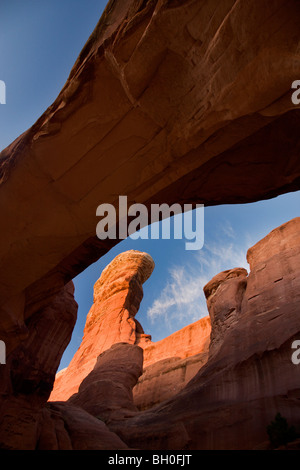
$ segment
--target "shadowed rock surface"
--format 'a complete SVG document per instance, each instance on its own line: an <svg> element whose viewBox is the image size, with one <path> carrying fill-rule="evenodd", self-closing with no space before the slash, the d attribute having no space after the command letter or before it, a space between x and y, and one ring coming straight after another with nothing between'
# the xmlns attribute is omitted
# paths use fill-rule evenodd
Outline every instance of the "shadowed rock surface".
<svg viewBox="0 0 300 470"><path fill-rule="evenodd" d="M0 336L7 346L7 364L1 367L0 444L7 448L35 448L38 437L38 422L50 392L61 354L69 340L75 317L74 299L52 309L53 321L37 337L35 323L46 324L50 306L67 296L64 285L115 245L115 240L98 240L95 235L97 206L102 203L118 204L118 195L128 195L128 205L134 202L144 203L149 208L151 203L203 203L207 205L256 201L300 188L299 136L300 112L291 102L291 83L300 76L299 25L300 4L299 0L205 1L111 0L91 37L80 54L61 93L34 125L0 153L0 209L3 229L0 233ZM236 435L222 432L227 415L229 430L235 426L238 446L252 445L276 407L284 408L282 415L297 419L298 401L289 397L288 392L296 393L294 368L289 359L289 342L298 331L297 317L299 284L297 247L293 247L295 260L286 257L288 248L281 238L278 248L270 243L270 254L258 247L249 255L252 265L244 295L240 299L243 276L222 282L218 290L227 283L239 299L229 299L224 310L212 299L208 299L216 320L234 313L234 320L226 319L226 331L220 323L214 332L214 357L224 376L224 385L206 397L204 384L196 394L198 407L195 412L193 398L184 392L161 413L159 424L154 428L148 423L157 421L157 415L145 414L141 419L148 434L140 435L135 428L138 418L132 418L126 440L142 446L173 446L234 447ZM240 375L249 373L264 376L263 386L251 380L247 393L239 388ZM205 419L210 417L216 395L225 412L204 426ZM217 380L211 370L216 370L209 360L201 373L204 380ZM274 362L282 372L280 387L273 372L265 373ZM209 405L199 419L199 395ZM246 439L244 422L253 432L253 441ZM71 317L61 327L62 311ZM162 420L167 416L170 425L167 434ZM263 331L265 325L272 330L272 339ZM247 351L255 354L238 363ZM282 229L287 239L291 242L289 229ZM245 321L241 322L236 308L240 308ZM239 396L252 397L241 404ZM41 352L43 340L48 353ZM27 362L32 353L37 359ZM172 409L172 419L166 412ZM49 346L48 331L52 332Z"/></svg>
<svg viewBox="0 0 300 470"><path fill-rule="evenodd" d="M144 369L142 374L133 390L134 403L141 410L149 408L173 396L182 389L207 361L210 340L211 328L211 324L209 316L207 316L183 328L160 341L156 342L149 341L142 346L144 355Z"/></svg>
<svg viewBox="0 0 300 470"><path fill-rule="evenodd" d="M212 324L212 342L208 361L181 392L167 401L124 422L115 423L110 426L130 446L133 442L141 449L252 449L268 439L266 428L278 411L287 418L288 422L299 428L300 416L300 391L297 369L291 360L293 340L300 337L300 218L296 218L277 228L248 251L247 257L250 267L248 277L244 269L235 269L218 274L204 288Z"/></svg>
<svg viewBox="0 0 300 470"><path fill-rule="evenodd" d="M89 414L81 408L62 402L54 402L43 408L43 412L40 420L38 437L36 445L36 450L124 450L128 448L124 442L115 434L108 429L105 423Z"/></svg>
<svg viewBox="0 0 300 470"><path fill-rule="evenodd" d="M141 324L135 319L143 294L142 284L148 279L154 268L154 261L147 253L131 250L119 254L103 271L94 288L94 302L88 314L82 342L68 367L57 374L49 401L71 400L72 403L82 403L88 400L89 404L87 410L98 408L105 416L105 406L109 407L105 399L105 392L111 401L114 386L120 388L119 380L114 377L114 368L119 366L126 371L126 367L131 367L131 360L126 360L126 347L116 346L117 342L141 346L129 351L141 351L141 370L136 376L134 391L134 402L139 409L145 409L174 395L190 380L207 360L211 329L209 317L202 318L158 342L151 342L151 335L145 334ZM111 372L113 379L104 392L105 381L101 386L100 377L104 368L98 364L100 360L112 361ZM98 403L93 405L93 392L99 385L99 389L94 398ZM104 405L99 404L98 393ZM110 375L106 368L104 375ZM132 364L136 362L132 357Z"/></svg>
<svg viewBox="0 0 300 470"><path fill-rule="evenodd" d="M116 343L98 357L95 367L83 381L80 386L78 392L69 398L68 402L82 408L94 416L107 423L111 420L126 418L135 414L138 410L133 402L132 390L143 370L143 351L139 346L123 343Z"/></svg>
<svg viewBox="0 0 300 470"><path fill-rule="evenodd" d="M32 127L0 153L0 206L2 223L5 228L0 234L0 283L1 313L0 332L10 351L19 344L25 318L32 314L36 305L48 291L56 291L111 248L116 240L99 240L96 236L96 208L102 203L118 204L118 195L127 195L129 205L134 202L145 203L149 209L151 203L202 203L206 205L248 202L299 189L300 165L298 156L300 112L291 101L291 85L300 70L299 45L300 34L298 22L300 7L298 0L209 1L185 0L178 2L167 0L126 0L109 2L102 17L71 71L67 81L58 97Z"/></svg>
<svg viewBox="0 0 300 470"><path fill-rule="evenodd" d="M0 388L1 392L0 411L1 420L0 433L0 447L8 449L35 449L39 432L39 424L43 415L43 410L52 389L56 371L59 365L61 357L71 338L77 315L77 304L73 297L74 289L73 283L69 283L57 294L47 298L47 306L43 306L30 317L23 328L23 338L18 347L9 354L6 365L0 365Z"/></svg>

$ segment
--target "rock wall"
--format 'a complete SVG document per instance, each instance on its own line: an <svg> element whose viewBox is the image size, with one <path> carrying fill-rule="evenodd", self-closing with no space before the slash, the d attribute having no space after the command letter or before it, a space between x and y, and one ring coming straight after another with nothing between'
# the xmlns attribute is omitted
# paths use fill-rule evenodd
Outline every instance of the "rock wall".
<svg viewBox="0 0 300 470"><path fill-rule="evenodd" d="M77 315L77 304L74 299L74 288L73 283L69 283L57 294L46 299L48 303L47 307L41 308L26 321L26 328L23 326L23 335L21 344L8 355L6 364L0 366L0 391L1 395L0 406L1 425L0 430L0 448L11 449L35 449L38 438L40 422L44 413L44 409L52 389L56 371L59 365L62 354L70 340Z"/></svg>
<svg viewBox="0 0 300 470"><path fill-rule="evenodd" d="M39 422L38 432L36 438L33 449L40 450L127 450L128 446L115 434L108 429L104 422L88 413L82 407L73 406L64 402L53 402L44 407Z"/></svg>
<svg viewBox="0 0 300 470"><path fill-rule="evenodd" d="M299 24L300 5L298 0L209 1L185 0L180 2L129 0L118 2L111 0L98 24L74 65L66 82L58 97L35 123L0 154L0 207L2 224L5 229L0 232L0 338L5 339L9 351L18 346L21 340L26 318L49 292L59 292L64 285L110 249L116 240L98 240L95 233L97 206L102 203L118 204L118 195L127 195L129 205L135 202L144 203L149 209L151 203L202 203L206 205L248 202L299 189L299 109L291 102L291 83L299 77Z"/></svg>
<svg viewBox="0 0 300 470"><path fill-rule="evenodd" d="M205 317L158 342L151 342L151 335L145 334L141 324L135 319L143 294L142 284L148 279L154 268L154 262L148 254L132 250L120 254L104 269L99 279L94 285L94 302L87 317L83 339L81 344L68 367L57 374L49 401L66 401L82 388L94 373L97 363L103 352L112 351L111 346L121 342L139 346L143 352L142 373L137 376L138 383L133 390L134 403L140 409L146 409L172 396L184 386L207 360L211 329L209 317Z"/></svg>
<svg viewBox="0 0 300 470"><path fill-rule="evenodd" d="M202 203L209 205L255 201L299 189L299 109L291 101L291 83L299 77L299 24L300 4L298 0L209 1L185 0L180 2L129 0L118 2L111 0L97 26L78 58L60 94L33 126L0 153L0 209L3 229L0 234L0 337L7 345L7 365L1 367L0 444L7 448L35 448L38 422L49 393L60 356L68 341L75 314L74 299L67 304L71 319L61 326L60 314L52 312L54 319L49 328L42 327L37 342L34 324L47 324L50 305L65 296L64 287L78 274L108 251L118 241L97 239L95 235L97 205L110 202L117 207L119 194L128 195L128 204L139 202L150 208L151 203ZM233 322L244 336L243 344L232 334L231 343L220 325L214 332L215 353L211 360L218 358L229 375L224 383L240 382L235 348L265 356L265 365L286 359L286 385L279 386L272 373L267 381L265 404L257 391L250 394L264 417L258 418L253 404L253 423L247 413L252 413L249 402L242 403L239 416L229 408L224 387L216 387L232 425L244 420L258 440L266 418L266 404L270 403L270 414L283 402L275 393L285 394L294 389L291 366L288 360L289 342L298 329L296 316L298 275L297 268L289 257L289 268L295 277L290 277L288 288L283 280L289 276L284 256L278 266L272 265L272 257L256 249L254 255L264 259L279 277L272 280L268 269L253 264L245 292L251 292L252 298L235 300L231 309L239 305L249 331L244 332L238 315ZM195 441L197 422L203 429L204 412L199 419L187 392L180 392L188 401L188 406L184 405L185 398L177 398L172 430L162 431L163 438L150 438L158 432L148 425L148 434L134 436L134 417L126 439L142 446L152 445L180 446L184 435L191 446L233 446L235 437L240 446L247 445L242 430L238 436L228 434L227 442L222 434L225 418L219 415L220 437L216 431L216 421ZM197 394L213 408L214 393L209 397L203 396L204 386L201 380ZM259 363L249 357L249 369L260 375ZM208 299L217 318L223 314L219 305ZM216 364L208 361L201 374L216 370ZM297 409L297 401L286 400L288 410ZM265 332L253 335L266 328L277 333L270 339ZM166 407L160 419L169 418ZM287 246L281 241L282 253L286 254ZM52 353L42 351L42 341ZM33 351L37 359L27 362ZM51 341L47 339L47 331L52 329ZM189 414L188 421L184 417L184 408ZM263 283L256 287L255 278Z"/></svg>
<svg viewBox="0 0 300 470"><path fill-rule="evenodd" d="M142 410L149 408L173 396L186 385L189 381L207 361L211 330L210 318L207 316L185 327L162 340L157 342L147 342L143 348L144 356L144 368L143 373L133 391L134 402L139 409Z"/></svg>
<svg viewBox="0 0 300 470"><path fill-rule="evenodd" d="M149 341L143 346L144 352L144 368L145 368L154 363L172 357L176 357L182 359L195 355L204 351L208 350L208 345L210 341L211 326L210 321L210 316L205 317L200 319L193 323L186 326L160 341L155 342Z"/></svg>
<svg viewBox="0 0 300 470"><path fill-rule="evenodd" d="M155 362L144 369L142 376L139 379L133 391L133 396L134 402L138 409L142 411L149 409L158 404L161 403L177 394L196 374L206 362L208 358L208 351L204 350L203 352L187 358L183 359L172 357Z"/></svg>
<svg viewBox="0 0 300 470"><path fill-rule="evenodd" d="M68 402L77 406L85 410L92 415L107 423L111 420L120 420L136 414L138 410L134 404L132 390L143 371L143 350L138 346L126 343L118 343L113 345L107 350L100 354L93 369L81 383L78 392L73 395L69 398Z"/></svg>
<svg viewBox="0 0 300 470"><path fill-rule="evenodd" d="M212 341L208 360L184 389L175 396L157 406L121 423L114 423L109 426L129 445L134 444L143 449L253 449L268 440L266 429L278 411L299 431L300 413L300 393L297 367L291 360L293 340L300 338L300 218L296 218L277 228L249 250L247 256L250 266L248 276L243 269L234 269L217 275L204 288L212 324Z"/></svg>
<svg viewBox="0 0 300 470"><path fill-rule="evenodd" d="M49 396L55 361L43 353L43 343L36 341L48 334L52 337L50 326L59 317L61 339L70 335L70 317L75 321L77 308L70 285L58 298L53 298L47 314L50 322L46 325L44 316L31 317L27 348L37 359L35 371L28 369L25 376L18 372L17 363L10 368L15 372L6 383L6 401L2 402L1 448L10 449L127 449L250 449L261 446L267 439L266 428L278 411L297 427L300 420L300 399L297 369L291 360L292 342L300 337L299 309L300 305L300 218L296 218L277 228L247 251L250 273L240 267L217 274L204 288L210 319L204 318L158 343L152 343L148 335L141 342L141 327L122 330L122 321L135 325L134 319L142 294L142 282L151 274L154 264L148 254L137 252L127 252L121 255L106 268L95 286L95 298L98 305L98 317L93 308L87 320L86 346L88 334L93 334L93 343L97 342L93 325L105 325L104 316L118 320L118 334L108 335L108 330L97 330L102 345L105 349L91 365L88 355L77 355L78 365L86 375L72 394L72 375L66 377L63 391L69 399L46 401ZM120 304L119 299L131 299L125 308L109 308ZM126 331L127 341L110 344ZM143 354L149 362L143 371ZM187 338L188 349L184 352L184 345ZM100 309L101 298L106 309ZM166 356L157 361L160 353ZM124 288L123 278L128 281ZM85 361L90 367L84 369ZM134 398L135 387L138 392Z"/></svg>

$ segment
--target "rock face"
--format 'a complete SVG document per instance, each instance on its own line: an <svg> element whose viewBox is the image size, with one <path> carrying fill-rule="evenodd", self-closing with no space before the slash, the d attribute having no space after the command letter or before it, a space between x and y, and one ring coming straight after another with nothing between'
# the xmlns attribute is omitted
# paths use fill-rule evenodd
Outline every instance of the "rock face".
<svg viewBox="0 0 300 470"><path fill-rule="evenodd" d="M160 341L154 342L149 341L143 346L144 352L144 368L158 361L170 358L170 354L174 357L182 359L207 351L210 340L211 327L209 315L177 331Z"/></svg>
<svg viewBox="0 0 300 470"><path fill-rule="evenodd" d="M91 37L80 54L61 93L35 124L0 154L0 205L2 228L0 236L0 339L5 341L7 349L7 365L1 367L0 443L5 448L36 448L38 424L62 350L68 342L75 315L74 300L62 301L58 311L50 306L66 296L65 286L79 273L109 250L118 240L98 240L95 234L97 205L104 203L117 204L118 195L127 195L129 204L140 201L149 208L152 203L202 203L209 205L255 201L298 189L300 176L299 135L300 111L291 102L291 83L299 77L299 24L300 4L298 0L200 2L196 0L169 1L111 0ZM225 322L231 327L223 331L221 323L214 331L214 354L203 368L199 387L194 383L162 412L155 431L149 424L147 437L136 432L137 416L127 420L130 426L126 439L142 447L152 445L181 446L185 436L191 446L234 446L236 435L223 433L226 413L232 423L241 422L237 442L241 447L251 444L262 435L258 432L277 405L297 408L297 400L278 398L295 389L289 355L289 341L298 331L296 313L298 306L297 247L295 260L286 257L289 248L281 240L279 255L271 257L257 246L250 258L252 266L243 298L234 300L231 308L234 316L239 305L241 315ZM241 404L238 386L227 391L225 384L239 383L240 374L254 373L266 377L266 366L286 360L282 373L288 379L280 385L271 373L260 388L250 380L249 396L254 400L238 412L233 412L228 400ZM224 413L204 427L205 412L200 416L188 394L197 388L196 402L210 403L212 417L216 394L224 405ZM228 315L229 300L225 311L214 299L207 297L216 320ZM224 385L218 386L213 359L224 366ZM240 296L244 280L242 275L226 281L236 283L230 288ZM245 371L236 358L236 350L259 355L244 360ZM207 397L202 381L216 380L212 393ZM243 421L256 437L246 443ZM172 408L171 428L164 430L164 420ZM156 422L157 415L144 414L145 423ZM61 309L71 317L61 327ZM291 244L289 224L283 231ZM271 339L265 333L264 326L269 327L273 335ZM160 425L162 430L160 436L152 439ZM130 321L125 336L135 327ZM194 432L198 425L204 430L202 434ZM93 370L96 354L88 370ZM48 323L48 315L53 315L54 320ZM278 277L272 280L273 270Z"/></svg>
<svg viewBox="0 0 300 470"><path fill-rule="evenodd" d="M127 445L116 435L108 429L104 423L85 411L84 406L78 407L71 404L55 402L47 404L59 363L64 350L71 338L72 331L77 317L77 304L74 299L74 287L72 282L65 286L60 293L48 298L49 305L43 310L39 310L27 320L22 344L10 355L6 364L0 367L1 377L1 407L0 448L12 450L47 450L126 449ZM135 370L136 378L130 379L127 393L130 398L130 383L135 384L142 370L142 356L140 352ZM127 364L126 373L130 377L130 365ZM135 409L133 404L131 398L131 407ZM128 358L128 350L124 356Z"/></svg>
<svg viewBox="0 0 300 470"><path fill-rule="evenodd" d="M148 254L132 250L120 254L104 269L94 288L94 303L87 317L82 343L68 367L57 374L49 401L67 400L75 404L84 403L83 408L94 415L99 411L102 420L110 410L110 406L114 407L114 403L107 405L105 396L113 397L113 387L121 388L120 380L115 378L109 383L109 375L114 376L114 370L120 366L123 371L135 366L136 372L129 391L124 394L131 397L123 407L129 410L146 409L174 395L190 380L207 360L211 329L209 316L204 318L178 331L161 341L152 342L150 335L145 334L141 324L135 319L143 294L142 284L148 279L154 269L154 262ZM138 350L144 354L139 358L138 352L131 352L138 355L138 359L127 362L120 351L121 345L116 349L118 343L139 346ZM99 366L105 359L108 369L103 370L103 365ZM103 384L99 378L104 373ZM132 401L132 390L133 386L134 405ZM99 388L95 396L93 391Z"/></svg>
<svg viewBox="0 0 300 470"><path fill-rule="evenodd" d="M0 447L10 449L35 449L39 431L39 426L43 413L43 409L46 404L53 386L56 371L65 348L70 341L72 332L77 316L77 305L73 296L74 288L73 283L69 283L57 295L47 298L48 303L47 307L37 310L26 322L26 328L23 328L23 339L19 347L8 355L7 364L0 366L1 379L0 383L1 397L0 412L1 416L0 437Z"/></svg>
<svg viewBox="0 0 300 470"><path fill-rule="evenodd" d="M136 312L142 296L142 284L151 274L154 264L152 258L144 253L130 251L118 256L103 272L95 287L95 306L87 317L87 328L82 345L88 345L88 334L92 334L95 345L94 325L105 325L110 330L98 329L99 343L104 349L90 367L89 354L79 354L78 368L85 376L77 390L70 396L72 374L67 376L64 391L62 385L63 374L59 375L58 382L68 401L53 400L46 403L55 361L53 356L48 364L42 346L38 347L39 331L52 336L45 322L46 315L30 317L27 349L37 355L38 361L35 374L29 368L24 378L16 366L6 389L7 399L3 404L1 434L1 447L9 449L127 449L246 449L258 447L267 440L266 427L279 411L291 424L298 425L300 418L300 394L296 366L291 362L292 342L300 337L300 320L298 315L300 304L300 218L296 218L274 230L248 251L249 273L243 268L235 268L218 274L204 287L210 319L204 318L158 343L152 343L148 335L141 341L141 325L134 330ZM71 318L75 321L77 306L74 302L71 285L54 298L48 310L51 321L58 317L62 325ZM105 316L118 321L119 335L112 331L112 324L106 323ZM57 337L60 341L67 335L62 326ZM180 377L179 371L184 370L191 376ZM143 354L147 362L143 372ZM121 326L129 321L131 328ZM49 382L43 382L44 372ZM113 342L122 336L123 341ZM120 310L120 298L124 302ZM21 407L22 415L17 414Z"/></svg>
<svg viewBox="0 0 300 470"><path fill-rule="evenodd" d="M148 254L132 250L117 256L103 271L99 279L94 285L94 302L87 317L82 343L67 369L61 372L58 376L49 400L66 400L72 395L77 392L82 381L93 369L100 354L107 350L114 344L123 342L131 344L139 344L147 340L148 336L143 333L141 325L134 319L143 296L142 284L149 278L154 268L154 262Z"/></svg>
<svg viewBox="0 0 300 470"><path fill-rule="evenodd" d="M196 374L202 366L206 363L208 356L208 350L187 358L183 359L172 357L155 362L144 369L143 373L133 391L133 396L134 402L138 409L142 411L150 408L176 395Z"/></svg>
<svg viewBox="0 0 300 470"><path fill-rule="evenodd" d="M207 305L210 315L211 321L213 326L211 335L210 350L210 357L222 346L223 341L223 337L227 330L231 328L238 320L241 313L241 308L247 283L248 272L242 268L236 268L222 272L217 275L204 287L204 291L207 301Z"/></svg>
<svg viewBox="0 0 300 470"><path fill-rule="evenodd" d="M125 343L117 343L100 355L92 372L84 379L79 388L78 392L69 398L68 402L82 408L94 416L107 423L111 420L120 420L133 415L138 411L133 402L132 390L143 370L143 350L138 346Z"/></svg>
<svg viewBox="0 0 300 470"><path fill-rule="evenodd" d="M230 0L223 2L190 0L174 1L111 0L97 26L78 58L61 93L35 124L0 154L0 205L2 225L6 228L0 232L0 290L1 306L0 338L6 340L9 352L20 344L30 302L32 308L51 292L58 292L64 285L111 248L116 240L98 240L95 234L97 206L102 203L118 204L118 195L127 195L129 204L136 202L145 203L149 209L151 203L203 203L207 205L248 202L299 189L300 164L298 154L299 109L291 102L291 84L299 75L299 0L266 0L249 2Z"/></svg>
<svg viewBox="0 0 300 470"><path fill-rule="evenodd" d="M297 367L291 360L293 339L300 339L300 217L277 228L248 251L247 258L250 265L249 275L242 269L235 269L219 274L204 287L212 323L212 341L208 361L182 391L167 401L122 423L115 423L110 426L129 445L134 442L139 448L159 449L252 449L268 439L266 428L278 411L291 423L298 428L300 417L300 393Z"/></svg>
<svg viewBox="0 0 300 470"><path fill-rule="evenodd" d="M39 425L39 430L36 445L36 450L115 450L124 450L129 448L126 445L117 435L110 431L102 421L92 416L81 408L62 402L56 402L47 405L43 410Z"/></svg>
<svg viewBox="0 0 300 470"><path fill-rule="evenodd" d="M144 371L133 391L134 402L139 409L142 410L149 408L173 396L184 387L207 361L211 330L210 318L207 316L185 327L162 340L157 342L148 342L143 346L144 358Z"/></svg>

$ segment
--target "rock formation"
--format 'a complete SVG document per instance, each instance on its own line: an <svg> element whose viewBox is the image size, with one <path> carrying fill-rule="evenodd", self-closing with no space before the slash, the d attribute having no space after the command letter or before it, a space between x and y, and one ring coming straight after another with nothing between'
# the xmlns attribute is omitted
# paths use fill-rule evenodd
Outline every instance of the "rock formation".
<svg viewBox="0 0 300 470"><path fill-rule="evenodd" d="M40 419L35 448L38 450L108 450L123 450L128 449L127 445L115 434L108 429L104 422L88 413L81 408L62 402L50 403L44 408Z"/></svg>
<svg viewBox="0 0 300 470"><path fill-rule="evenodd" d="M144 351L144 368L156 362L170 358L170 352L174 358L175 357L183 359L207 351L210 340L211 327L209 315L200 319L175 332L169 336L157 342L148 341L143 347Z"/></svg>
<svg viewBox="0 0 300 470"><path fill-rule="evenodd" d="M94 285L94 302L87 317L82 343L73 358L67 369L59 373L49 400L66 400L72 395L77 392L82 381L93 369L100 354L107 350L114 344L123 342L131 344L139 344L148 339L147 335L142 334L141 325L134 319L143 296L142 284L146 281L153 271L154 263L151 257L147 254L132 250L117 256L103 271L99 279Z"/></svg>
<svg viewBox="0 0 300 470"><path fill-rule="evenodd" d="M41 345L37 340L41 331L52 337L51 330L45 326L45 318L60 319L61 325L76 317L76 304L73 299L71 285L53 300L46 317L32 316L28 325L35 333L35 342L31 341L25 346L37 356L36 372L28 370L25 378L18 370L18 362L11 369L14 373L6 389L7 397L1 430L2 448L70 449L246 449L258 447L267 440L266 427L279 411L291 424L298 425L300 418L300 398L296 367L291 360L293 340L300 337L300 322L298 313L300 305L300 218L296 218L277 228L247 251L250 273L241 267L219 273L204 287L210 319L204 318L157 343L152 343L148 334L145 341L141 341L141 326L135 329L135 316L142 296L142 284L151 273L154 265L150 255L134 251L122 253L106 268L95 285L95 303L88 316L83 346L94 343L103 348L92 366L88 354L77 354L78 368L85 376L76 392L69 396L72 389L72 374L65 373L66 380L63 392L69 400L44 402L49 395L49 385L42 380L44 372L47 378L51 377L49 366L55 364L53 357L48 364ZM187 383L173 371L192 366L195 374ZM60 340L70 334L70 329L60 327ZM117 321L118 333L113 332L108 319ZM139 410L133 400L134 386L138 391L136 397L140 400ZM102 326L95 337L94 325ZM23 412L21 418L16 414L21 405ZM87 340L90 333L94 339L92 343ZM143 354L147 361L143 372ZM148 395L141 389L145 383ZM71 371L77 368L74 360ZM158 400L154 392L158 391Z"/></svg>
<svg viewBox="0 0 300 470"><path fill-rule="evenodd" d="M128 195L128 204L139 202L149 207L151 203L202 203L209 205L255 201L299 189L300 162L298 157L300 112L291 100L291 83L299 77L299 24L300 4L298 0L206 1L111 0L97 26L78 58L59 96L35 123L0 154L0 204L2 227L0 234L0 339L5 341L7 349L7 364L1 366L0 444L8 448L35 448L38 432L38 422L49 394L59 358L69 339L75 316L74 300L63 301L63 311L71 317L61 326L61 314L49 306L66 297L65 286L78 274L108 251L118 240L98 240L95 234L97 206L102 203L117 204L118 195ZM259 440L259 432L278 404L288 403L287 413L294 407L297 416L297 400L273 398L294 388L291 365L288 359L290 339L297 333L297 267L289 257L291 275L286 271L287 261L279 254L271 258L257 247L249 258L252 264L244 295L233 302L231 314L240 308L241 315L225 321L229 329L223 330L221 322L214 332L214 360L225 367L225 359L231 364L223 370L224 385L217 387L216 364L208 361L201 373L202 380L215 380L214 392L205 398L205 386L201 384L196 396L211 407L206 413L212 413L216 394L224 405L224 414L210 421L210 428L203 428L204 411L200 420L189 390L197 389L195 382L160 414L161 424L154 431L149 422L158 420L155 414L143 414L149 436L137 434L138 417L127 420L131 430L126 436L127 441L142 446L181 446L185 436L190 446L233 446L235 435L222 433L226 414L240 432L237 444L246 446L243 421ZM248 390L254 401L241 403L241 413L233 412L227 400L239 401L225 386L246 373L237 363L233 345L240 351L261 355L264 362L249 356L246 370L267 376L258 368L286 360L287 367L281 373L288 378L280 386L271 372L264 384L265 404L257 386ZM229 314L228 304L224 313L216 298L208 301L217 320ZM225 281L240 297L244 280L242 275ZM172 408L171 429L165 430L163 421ZM51 328L41 327L40 336L36 335L36 324L45 325L52 314ZM272 339L262 330L265 325L272 330ZM281 240L280 250L286 256L288 248ZM283 230L290 242L290 224ZM233 325L238 327L242 340L235 336ZM255 259L265 258L268 269ZM203 434L194 432L199 424ZM272 280L273 268L278 277ZM36 356L32 363L25 358ZM119 422L120 435L124 432Z"/></svg>
<svg viewBox="0 0 300 470"><path fill-rule="evenodd" d="M298 313L300 305L300 218L296 218L277 228L247 251L250 273L242 268L235 268L218 274L204 287L211 324L210 346L208 352L208 336L202 335L202 355L191 331L210 332L210 322L205 318L157 343L143 342L144 356L147 362L136 386L135 404L139 405L140 412L133 406L131 390L141 373L141 366L136 359L129 361L128 372L132 380L124 379L124 384L129 383L125 402L121 403L120 396L102 392L111 389L120 381L113 371L121 358L128 363L127 357L117 354L117 348L125 347L136 348L133 344L115 345L106 352L110 371L101 377L101 355L98 364L83 382L78 393L69 399L69 403L76 405L103 419L111 431L118 435L129 447L145 449L252 449L268 439L266 428L278 411L297 427L300 419L299 390L296 366L291 361L293 339L300 338L300 322ZM185 385L180 374L180 369L195 365L193 377ZM184 338L192 337L184 354ZM136 371L130 374L130 366ZM180 354L188 356L180 359Z"/></svg>
<svg viewBox="0 0 300 470"><path fill-rule="evenodd" d="M235 268L220 273L213 278L204 288L204 292L207 300L207 304L213 328L211 333L210 352L210 356L222 346L224 334L237 322L241 313L241 306L243 299L245 290L247 286L247 280L248 272L243 268Z"/></svg>
<svg viewBox="0 0 300 470"><path fill-rule="evenodd" d="M215 276L204 288L212 324L212 341L208 361L182 391L167 401L128 420L109 425L129 446L133 443L140 448L157 449L251 449L268 440L266 428L278 411L287 418L288 422L299 428L300 415L299 384L297 367L291 360L293 339L300 339L300 319L299 315L300 301L300 218L296 218L277 228L248 251L247 257L250 267L249 275L242 269L234 269Z"/></svg>
<svg viewBox="0 0 300 470"><path fill-rule="evenodd" d="M29 302L32 308L50 292L58 292L64 285L111 248L117 240L98 240L95 233L97 206L102 203L117 204L119 194L128 195L128 204L139 202L148 206L152 203L197 202L205 205L248 202L299 189L298 131L300 119L299 110L291 101L291 83L299 77L299 21L300 5L298 0L255 0L251 2L230 0L225 2L186 0L180 2L128 0L118 2L111 0L97 26L78 58L59 96L35 123L0 154L0 203L2 224L5 229L0 232L0 285L1 311L0 338L6 340L9 351L17 347L21 340Z"/></svg>
<svg viewBox="0 0 300 470"><path fill-rule="evenodd" d="M157 342L148 341L143 347L144 359L144 368L143 373L133 391L134 402L139 409L142 410L149 408L173 396L183 388L194 376L205 363L208 358L208 352L210 340L211 326L209 316L206 316L174 333L162 340Z"/></svg>
<svg viewBox="0 0 300 470"><path fill-rule="evenodd" d="M47 298L47 306L39 309L27 319L26 325L23 329L23 336L21 344L8 355L6 364L0 366L1 379L0 384L1 395L0 408L1 421L0 432L0 447L10 449L34 449L38 440L39 426L47 400L52 389L56 371L59 365L62 354L70 340L77 315L77 305L73 296L74 288L73 283L69 283L57 294Z"/></svg>
<svg viewBox="0 0 300 470"><path fill-rule="evenodd" d="M83 339L69 366L57 374L50 400L69 401L77 404L83 400L84 389L90 407L83 406L87 411L100 407L100 403L96 405L92 402L98 399L90 391L92 383L97 382L102 403L101 408L102 418L105 413L105 392L101 393L100 374L109 375L97 362L105 360L111 361L116 360L116 365L110 368L112 376L114 368L123 363L123 354L111 346L121 343L140 346L139 350L143 352L140 365L139 360L127 361L127 366L122 365L122 371L135 365L139 372L134 374L135 380L131 385L134 389L134 402L139 409L145 409L174 395L190 380L207 360L211 329L209 317L205 317L158 342L152 342L150 335L145 334L141 324L135 319L143 294L142 285L152 273L154 262L148 254L131 250L120 254L104 269L94 288L94 302L87 317ZM107 360L104 353L110 354ZM112 382L116 386L115 377Z"/></svg>
<svg viewBox="0 0 300 470"><path fill-rule="evenodd" d="M133 402L132 390L143 370L143 350L138 346L125 343L117 343L101 354L98 358L95 366L89 375L84 379L79 388L78 392L69 398L68 403L76 405L82 408L94 416L107 423L111 420L120 420L133 415L138 411Z"/></svg>

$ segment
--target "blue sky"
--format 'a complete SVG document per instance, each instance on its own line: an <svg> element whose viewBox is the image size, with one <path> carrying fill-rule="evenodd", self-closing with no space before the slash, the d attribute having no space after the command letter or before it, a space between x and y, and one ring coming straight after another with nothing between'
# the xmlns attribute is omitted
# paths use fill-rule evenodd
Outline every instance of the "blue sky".
<svg viewBox="0 0 300 470"><path fill-rule="evenodd" d="M73 66L80 52L96 25L107 3L105 0L0 0L0 79L6 83L6 105L0 105L0 151L4 148L33 124L55 99L64 85Z"/></svg>
<svg viewBox="0 0 300 470"><path fill-rule="evenodd" d="M79 305L78 320L70 343L63 356L60 368L66 367L81 342L86 316L92 304L94 284L107 264L119 253L131 249L145 251L153 257L156 266L151 278L144 284L144 296L137 318L142 324L146 333L151 334L154 341L160 340L175 331L207 314L202 287L216 274L223 270L239 266L248 267L246 260L247 249L279 225L299 215L300 192L280 196L271 200L242 205L210 207L204 208L204 226L205 232L204 247L198 251L185 251L185 240L124 240L103 257L74 279L76 299ZM96 25L107 1L95 0L0 0L0 79L6 82L6 105L0 105L0 151L31 126L55 99L63 86L82 48Z"/></svg>
<svg viewBox="0 0 300 470"><path fill-rule="evenodd" d="M66 350L61 363L61 368L66 367L81 342L85 319L93 301L93 286L107 264L123 251L134 249L150 253L156 265L153 273L144 285L144 297L136 317L143 326L145 333L152 335L152 340L157 341L208 314L203 289L204 285L215 275L224 270L239 267L249 268L246 258L247 250L276 227L300 215L300 191L294 193L286 194L273 199L249 204L204 207L204 247L197 251L186 251L184 239L180 240L133 240L129 238L121 242L103 257L74 279L76 298L79 303L78 320L73 333L72 341Z"/></svg>

